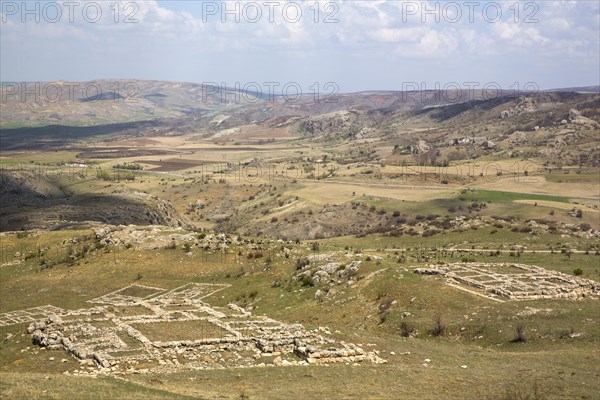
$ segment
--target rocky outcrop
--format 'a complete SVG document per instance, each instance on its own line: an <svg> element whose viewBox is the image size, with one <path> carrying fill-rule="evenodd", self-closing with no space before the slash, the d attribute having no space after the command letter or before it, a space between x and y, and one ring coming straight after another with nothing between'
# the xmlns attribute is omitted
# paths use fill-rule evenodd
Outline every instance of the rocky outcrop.
<svg viewBox="0 0 600 400"><path fill-rule="evenodd" d="M521 97L516 100L514 106L506 110L501 111L500 116L501 119L509 118L526 113L533 112L537 110L537 102L534 98L530 96Z"/></svg>
<svg viewBox="0 0 600 400"><path fill-rule="evenodd" d="M416 145L410 147L410 150L412 154L422 154L430 150L432 146L429 146L425 140L421 139L419 139Z"/></svg>
<svg viewBox="0 0 600 400"><path fill-rule="evenodd" d="M354 260L348 263L344 263L337 261L330 261L337 258L337 253L333 252L321 253L309 255L304 261L298 263L299 270L294 277L301 281L307 280L316 286L341 284L346 282L352 285L352 278L358 274L361 260Z"/></svg>
<svg viewBox="0 0 600 400"><path fill-rule="evenodd" d="M581 125L588 125L592 127L599 128L600 128L600 124L597 122L591 119L584 116L583 116L581 112L575 109L571 109L569 112L569 121L574 124Z"/></svg>
<svg viewBox="0 0 600 400"><path fill-rule="evenodd" d="M526 132L519 131L515 131L506 138L506 141L510 144L514 146L517 146L528 143L528 137Z"/></svg>
<svg viewBox="0 0 600 400"><path fill-rule="evenodd" d="M365 130L361 125L358 114L359 113L345 110L337 112L320 115L321 116L310 117L299 123L299 131L305 135L314 136L318 136L336 134L343 134L352 133L357 134L360 132L362 136L369 132L369 129Z"/></svg>
<svg viewBox="0 0 600 400"><path fill-rule="evenodd" d="M163 225L171 227L181 227L187 229L193 229L193 226L189 220L184 216L178 213L170 202L149 194L141 192L128 192L121 195L130 200L138 201L146 205L149 209L146 216L149 218L152 225Z"/></svg>
<svg viewBox="0 0 600 400"><path fill-rule="evenodd" d="M186 246L186 249L192 251L196 248L206 250L223 250L228 249L231 244L243 244L242 240L235 236L230 237L224 234L214 234L200 235L193 233L188 233L181 227L175 229L165 226L153 226L143 227L131 225L132 226L106 226L94 228L95 239L105 245L117 247L131 247L145 250L167 248L176 248Z"/></svg>

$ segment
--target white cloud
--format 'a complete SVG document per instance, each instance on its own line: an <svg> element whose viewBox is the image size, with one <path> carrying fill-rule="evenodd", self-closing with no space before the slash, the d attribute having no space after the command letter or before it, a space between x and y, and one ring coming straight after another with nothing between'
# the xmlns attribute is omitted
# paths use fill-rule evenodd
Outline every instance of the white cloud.
<svg viewBox="0 0 600 400"><path fill-rule="evenodd" d="M124 75L131 76L140 65L139 60L152 60L174 70L185 68L186 64L209 66L213 63L227 62L232 52L249 60L260 56L285 61L299 59L326 65L347 65L337 58L362 60L375 71L383 60L399 64L409 59L413 70L419 70L420 61L459 59L480 60L483 65L487 62L486 56L495 55L524 62L561 57L550 62L566 66L582 56L596 60L598 56L600 21L600 3L595 1L566 1L538 2L537 24L515 23L511 9L515 2L502 2L503 20L497 23L488 23L481 16L481 6L476 10L475 23L468 22L466 9L459 23L437 22L430 16L424 24L418 15L403 22L403 1L338 1L338 7L325 8L328 1L320 1L319 23L314 22L314 8L312 2L302 2L303 17L298 23L290 23L281 18L281 6L273 23L269 22L265 13L258 23L236 22L231 17L222 22L218 16L203 22L201 16L191 8L194 3L180 2L178 7L171 8L168 2L134 1L139 8L134 16L138 23L127 24L122 21L126 15L121 6L120 23L114 23L114 13L110 8L114 2L99 2L103 7L102 19L94 24L82 20L80 11L74 23L22 23L13 17L1 25L0 43L3 49L2 68L18 75L25 67L35 71L36 65L23 67L19 57L53 61L44 65L49 70L70 71L75 69L69 60L79 57L78 62L97 76L104 76L106 68L130 68ZM322 19L335 10L338 23L324 24ZM524 8L528 2L520 1L521 18L528 14ZM265 70L280 68L279 62L264 66ZM464 65L465 69L477 73L478 65ZM118 60L111 67L97 60ZM427 8L432 9L435 2L430 1ZM170 54L168 59L158 54ZM129 1L124 0L119 3L123 6Z"/></svg>
<svg viewBox="0 0 600 400"><path fill-rule="evenodd" d="M548 22L544 25L548 26L548 30L556 32L562 32L560 33L567 31L571 29L571 25L569 21L565 18L555 18L548 20Z"/></svg>
<svg viewBox="0 0 600 400"><path fill-rule="evenodd" d="M416 57L439 58L446 58L454 54L460 41L456 38L456 33L452 31L447 31L439 32L434 30L430 30L422 37L420 39L418 43L401 50L405 55Z"/></svg>
<svg viewBox="0 0 600 400"><path fill-rule="evenodd" d="M544 44L549 42L549 39L543 36L537 28L531 27L527 27L527 25L520 25L512 23L503 22L499 22L494 25L493 31L497 34L499 38L505 40L504 46L530 46Z"/></svg>
<svg viewBox="0 0 600 400"><path fill-rule="evenodd" d="M381 28L367 34L369 37L377 41L388 42L410 42L417 41L429 30L425 27L415 27L411 28Z"/></svg>

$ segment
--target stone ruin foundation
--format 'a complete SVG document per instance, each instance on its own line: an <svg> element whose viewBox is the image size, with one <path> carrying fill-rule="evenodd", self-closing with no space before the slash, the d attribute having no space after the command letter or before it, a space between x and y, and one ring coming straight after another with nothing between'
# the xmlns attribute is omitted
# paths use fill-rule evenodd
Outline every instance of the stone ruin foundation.
<svg viewBox="0 0 600 400"><path fill-rule="evenodd" d="M54 307L43 320L31 323L28 328L33 344L50 349L63 349L80 361L80 368L67 374L81 375L147 373L162 373L186 370L342 363L356 364L364 362L382 363L386 361L354 344L336 341L327 337L331 333L323 327L311 332L299 324L283 323L265 316L256 316L232 303L225 308L213 307L202 300L227 286L223 285L193 283L168 291L158 288L139 285L132 285L90 301L98 305L91 308L67 311Z"/></svg>
<svg viewBox="0 0 600 400"><path fill-rule="evenodd" d="M446 278L446 283L462 290L498 301L509 300L558 299L562 298L573 299L590 297L595 298L600 294L600 284L594 281L544 269L537 266L508 263L452 263L443 265L431 265L424 268L415 268L413 272L428 275L440 275Z"/></svg>

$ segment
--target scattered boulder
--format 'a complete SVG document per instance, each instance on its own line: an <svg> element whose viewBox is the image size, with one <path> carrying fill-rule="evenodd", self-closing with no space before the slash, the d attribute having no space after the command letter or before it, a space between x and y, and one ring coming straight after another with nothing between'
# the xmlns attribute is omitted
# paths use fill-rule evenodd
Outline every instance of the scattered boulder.
<svg viewBox="0 0 600 400"><path fill-rule="evenodd" d="M432 146L429 146L425 140L421 139L420 139L415 146L410 146L410 150L412 154L422 154L430 150Z"/></svg>
<svg viewBox="0 0 600 400"><path fill-rule="evenodd" d="M590 125L594 127L599 127L600 125L595 121L582 115L581 112L575 109L571 109L569 112L569 121L574 124L583 125Z"/></svg>

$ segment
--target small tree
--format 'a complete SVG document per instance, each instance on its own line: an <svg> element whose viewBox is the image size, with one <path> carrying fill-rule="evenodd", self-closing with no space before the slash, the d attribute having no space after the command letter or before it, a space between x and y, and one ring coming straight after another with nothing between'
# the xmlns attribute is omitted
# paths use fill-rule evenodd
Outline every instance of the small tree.
<svg viewBox="0 0 600 400"><path fill-rule="evenodd" d="M566 251L565 254L570 261L572 255L572 251L570 249Z"/></svg>

